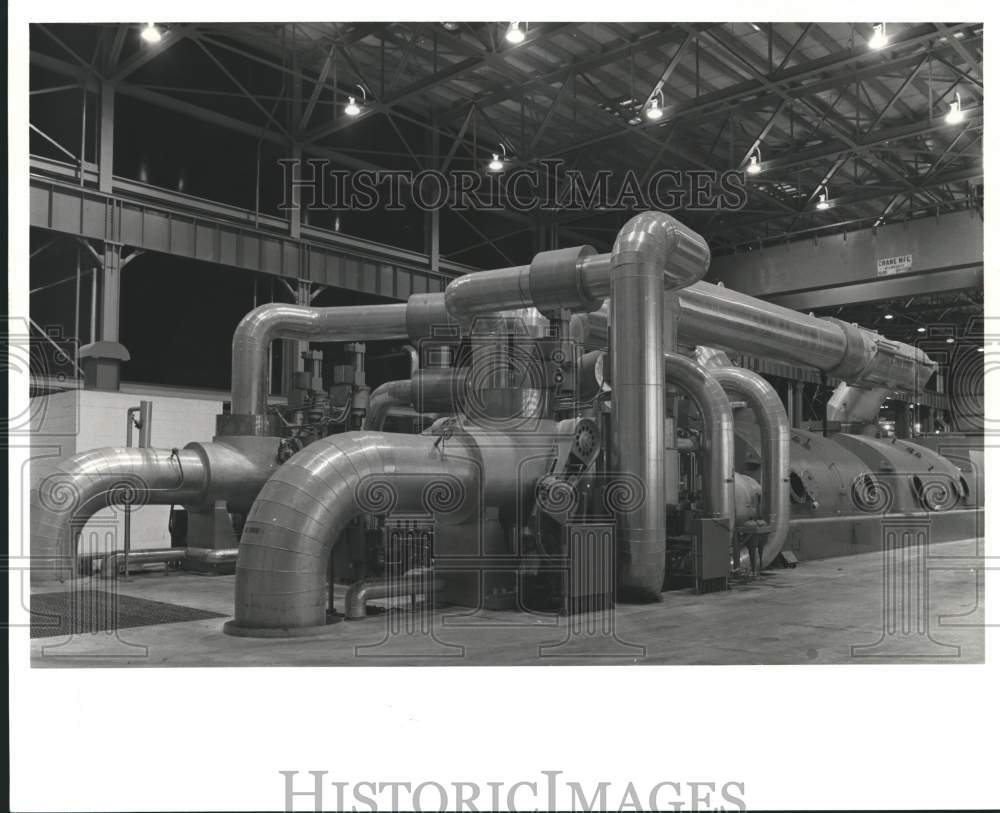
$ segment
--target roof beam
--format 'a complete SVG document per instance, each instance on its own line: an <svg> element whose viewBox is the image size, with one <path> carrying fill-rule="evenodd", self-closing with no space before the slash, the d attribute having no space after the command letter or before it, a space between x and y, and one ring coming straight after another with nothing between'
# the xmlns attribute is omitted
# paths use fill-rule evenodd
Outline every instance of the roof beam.
<svg viewBox="0 0 1000 813"><path fill-rule="evenodd" d="M337 45L333 43L330 47L320 71L298 126L298 132L304 131L308 124L325 84L330 71L334 64Z"/></svg>
<svg viewBox="0 0 1000 813"><path fill-rule="evenodd" d="M518 98L521 91L542 90L557 82L565 81L570 76L620 60L635 48L657 45L683 38L683 33L672 27L637 38L633 41L614 46L600 53L585 57L549 73L527 81L516 87L507 87L500 91L459 104L443 112L440 119L444 120L465 113L469 107L474 105L481 108L492 106L500 102Z"/></svg>
<svg viewBox="0 0 1000 813"><path fill-rule="evenodd" d="M257 99L250 91L246 89L226 66L210 51L208 47L201 42L199 38L193 37L194 41L201 49L219 69L235 86L257 109L264 114L268 121L284 134L288 138L292 138L283 125L274 118L271 114Z"/></svg>
<svg viewBox="0 0 1000 813"><path fill-rule="evenodd" d="M955 31L941 23L935 23L936 27L948 40L950 45L968 66L971 73L981 82L983 77L980 63L957 37Z"/></svg>
<svg viewBox="0 0 1000 813"><path fill-rule="evenodd" d="M191 25L181 25L167 30L163 34L159 42L155 44L145 46L136 54L117 67L110 78L114 82L120 82L158 56L162 54L179 42L188 37L196 28Z"/></svg>
<svg viewBox="0 0 1000 813"><path fill-rule="evenodd" d="M858 68L858 64L872 63L880 54L867 48L861 52L849 49L770 76L770 84L775 88L781 87L790 97L798 99L851 83L857 80L881 74L888 70L908 66L924 58L927 52L921 51L887 59ZM714 116L755 109L772 104L780 95L764 88L754 78L715 92L673 105L657 125L675 122L692 123ZM613 127L587 137L576 143L560 149L557 154L562 154L620 136L621 128ZM896 42L896 49L936 41L940 36L936 30L925 28L921 34ZM931 46L930 54L948 50L947 45ZM844 67L855 66L850 72L840 72ZM801 83L814 78L815 82L808 84ZM649 124L637 125L648 128ZM821 76L833 72L832 76Z"/></svg>

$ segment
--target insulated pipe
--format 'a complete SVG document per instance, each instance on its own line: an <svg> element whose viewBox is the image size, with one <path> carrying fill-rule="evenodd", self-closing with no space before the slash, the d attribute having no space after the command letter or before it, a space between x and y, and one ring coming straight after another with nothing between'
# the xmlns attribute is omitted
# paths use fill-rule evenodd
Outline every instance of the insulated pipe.
<svg viewBox="0 0 1000 813"><path fill-rule="evenodd" d="M412 379L387 382L374 390L371 394L363 428L381 432L385 420L391 410L410 406L417 414L428 414L437 412L452 413L458 410L468 371L467 367L417 370Z"/></svg>
<svg viewBox="0 0 1000 813"><path fill-rule="evenodd" d="M605 271L587 275L583 270L588 267L587 259L595 256L593 247L583 246L538 253L529 265L467 274L452 281L445 290L445 305L449 314L464 326L470 325L476 317L525 308L535 308L542 312L555 310L592 311L600 307L602 300L609 292L609 273Z"/></svg>
<svg viewBox="0 0 1000 813"><path fill-rule="evenodd" d="M315 308L297 305L273 303L255 308L241 320L234 334L232 358L232 414L237 415L261 415L267 412L267 393L265 384L270 363L270 342L276 339L292 339L302 341L352 341L408 339L407 320L408 304Z"/></svg>
<svg viewBox="0 0 1000 813"><path fill-rule="evenodd" d="M790 516L789 463L790 432L788 418L779 396L770 384L761 376L749 370L731 367L712 369L711 373L726 391L746 401L753 412L761 434L762 456L762 511L767 518L771 531L761 554L761 568L767 568L783 548L788 534Z"/></svg>
<svg viewBox="0 0 1000 813"><path fill-rule="evenodd" d="M32 491L30 517L31 527L32 583L74 575L78 535L90 517L103 508L127 502L133 507L149 504L198 506L212 500L223 500L240 506L249 504L274 468L273 459L253 459L225 443L193 443L181 450L142 448L103 448L81 453L59 463L53 472L45 476Z"/></svg>
<svg viewBox="0 0 1000 813"><path fill-rule="evenodd" d="M108 578L116 572L119 566L124 564L133 565L152 563L180 562L186 560L190 560L205 564L227 564L236 562L239 548L216 549L195 547L183 547L166 549L130 551L127 557L123 552L114 552L103 557L101 577Z"/></svg>
<svg viewBox="0 0 1000 813"><path fill-rule="evenodd" d="M703 478L705 497L705 511L707 515L724 518L731 532L735 523L734 492L734 428L731 404L722 386L709 370L693 361L676 353L666 353L665 357L665 380L681 389L698 407L702 418L703 438L702 448L705 453Z"/></svg>
<svg viewBox="0 0 1000 813"><path fill-rule="evenodd" d="M345 598L345 617L349 620L355 620L367 617L366 606L369 601L392 596L410 595L424 592L431 593L442 588L444 582L440 576L435 577L431 568L416 568L405 573L401 579L370 579L357 582L350 587Z"/></svg>
<svg viewBox="0 0 1000 813"><path fill-rule="evenodd" d="M711 256L706 241L670 216L659 212L645 212L634 217L620 230L611 254L610 271L612 391L611 471L628 486L644 491L644 497L635 510L620 514L619 556L621 596L646 601L660 599L666 569L666 503L676 504L678 485L675 472L668 483L665 449L667 445L664 364L664 353L675 349L664 342L671 333L676 294L668 293L699 280L707 270Z"/></svg>
<svg viewBox="0 0 1000 813"><path fill-rule="evenodd" d="M225 632L236 635L268 635L279 629L294 634L324 628L327 599L326 574L331 547L349 522L360 514L415 510L433 512L439 520L461 521L479 509L482 460L473 444L459 432L447 440L429 435L389 435L367 432L351 432L322 439L306 447L281 466L262 488L246 519L237 562L234 619L225 625Z"/></svg>
<svg viewBox="0 0 1000 813"><path fill-rule="evenodd" d="M386 382L379 386L371 392L367 409L364 419L363 428L367 430L381 431L391 409L400 406L409 406L412 401L413 382L407 379Z"/></svg>
<svg viewBox="0 0 1000 813"><path fill-rule="evenodd" d="M836 319L818 318L782 307L717 285L698 282L679 292L678 341L691 345L705 344L743 353L810 366L859 386L922 389L937 366L920 348L887 339L875 332ZM573 316L572 336L591 347L607 346L607 306L589 314ZM587 258L589 273L597 275L609 260L607 254Z"/></svg>
<svg viewBox="0 0 1000 813"><path fill-rule="evenodd" d="M416 375L420 367L420 360L418 351L413 345L409 344L404 345L403 349L408 355L410 362L410 374L411 378Z"/></svg>
<svg viewBox="0 0 1000 813"><path fill-rule="evenodd" d="M32 563L32 583L75 576L77 537L89 518L100 510L113 505L172 504L197 504L203 501L209 480L205 459L194 449L176 451L147 448L102 448L79 454L59 463L51 474L45 476L31 495L30 521L31 525L30 548Z"/></svg>
<svg viewBox="0 0 1000 813"><path fill-rule="evenodd" d="M420 370L412 379L412 406L418 413L430 413L434 412L451 413L458 412L462 402L469 371L467 367L461 368L432 368Z"/></svg>
<svg viewBox="0 0 1000 813"><path fill-rule="evenodd" d="M170 549L130 551L127 555L123 552L110 553L103 557L101 567L101 577L106 579L114 577L118 572L119 566L130 567L153 563L182 562L186 557L186 548L172 548Z"/></svg>

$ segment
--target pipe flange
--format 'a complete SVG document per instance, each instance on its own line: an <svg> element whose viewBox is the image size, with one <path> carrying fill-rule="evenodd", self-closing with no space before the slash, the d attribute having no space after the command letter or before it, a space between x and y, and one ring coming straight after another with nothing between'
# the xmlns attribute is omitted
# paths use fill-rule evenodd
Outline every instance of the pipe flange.
<svg viewBox="0 0 1000 813"><path fill-rule="evenodd" d="M871 332L834 317L819 317L825 321L836 324L843 332L846 344L845 352L841 360L836 367L826 372L831 375L851 382L862 376L870 365L876 354L876 349Z"/></svg>
<svg viewBox="0 0 1000 813"><path fill-rule="evenodd" d="M534 306L548 318L554 318L561 309L576 312L590 312L600 309L604 299L589 295L583 287L578 265L583 258L597 254L593 246L581 246L537 253L531 262L528 279L530 294Z"/></svg>

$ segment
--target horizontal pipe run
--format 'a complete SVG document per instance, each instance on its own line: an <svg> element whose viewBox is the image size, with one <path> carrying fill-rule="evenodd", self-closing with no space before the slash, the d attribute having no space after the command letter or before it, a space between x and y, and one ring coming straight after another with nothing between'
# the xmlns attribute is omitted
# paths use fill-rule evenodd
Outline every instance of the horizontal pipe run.
<svg viewBox="0 0 1000 813"><path fill-rule="evenodd" d="M153 563L182 562L186 557L186 548L171 548L171 549L130 551L127 555L123 552L114 552L101 557L101 577L106 578L111 578L118 572L120 567L129 566L136 566Z"/></svg>
<svg viewBox="0 0 1000 813"><path fill-rule="evenodd" d="M839 320L813 317L718 285L698 282L678 291L678 341L687 345L705 345L816 368L854 385L922 390L937 367L920 348L887 339L875 332ZM572 335L592 349L608 346L608 312L606 304L599 311L573 316ZM606 254L588 258L588 274L595 276L603 270Z"/></svg>
<svg viewBox="0 0 1000 813"><path fill-rule="evenodd" d="M350 588L345 598L345 616L349 621L365 618L367 614L367 603L379 599L404 597L423 593L429 595L443 588L444 582L440 576L435 576L431 568L417 568L404 574L401 579L372 579L356 582Z"/></svg>
<svg viewBox="0 0 1000 813"><path fill-rule="evenodd" d="M277 338L304 341L362 341L407 339L407 304L397 304L316 308L299 305L272 303L255 308L241 320L234 335L232 357L232 413L238 415L260 415L266 413L267 403L266 384L270 362L270 343Z"/></svg>
<svg viewBox="0 0 1000 813"><path fill-rule="evenodd" d="M155 563L182 562L188 560L206 564L222 564L235 563L238 555L238 548L216 549L193 547L181 547L164 549L130 551L127 555L121 551L102 556L102 577L109 578L128 562L128 566Z"/></svg>
<svg viewBox="0 0 1000 813"><path fill-rule="evenodd" d="M185 547L186 555L186 559L201 563L212 564L220 564L235 563L239 552L238 548L232 548L214 549L198 547Z"/></svg>

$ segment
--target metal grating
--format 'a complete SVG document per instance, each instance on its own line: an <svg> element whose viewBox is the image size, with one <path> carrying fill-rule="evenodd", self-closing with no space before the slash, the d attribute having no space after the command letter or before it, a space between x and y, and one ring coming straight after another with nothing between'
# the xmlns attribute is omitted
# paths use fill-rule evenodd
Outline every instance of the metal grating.
<svg viewBox="0 0 1000 813"><path fill-rule="evenodd" d="M137 598L101 590L88 589L36 594L31 596L31 638L39 638L103 632L119 629L157 625L225 617L221 614L179 605Z"/></svg>

